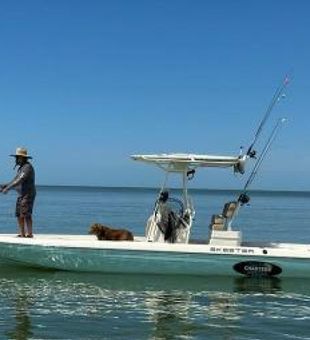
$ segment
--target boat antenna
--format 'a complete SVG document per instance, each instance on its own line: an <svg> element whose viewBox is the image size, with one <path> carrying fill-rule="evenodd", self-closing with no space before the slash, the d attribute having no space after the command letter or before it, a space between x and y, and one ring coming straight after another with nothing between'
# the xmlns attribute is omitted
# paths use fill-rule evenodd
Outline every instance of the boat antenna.
<svg viewBox="0 0 310 340"><path fill-rule="evenodd" d="M254 138L252 142L247 151L246 155L251 158L254 158L256 155L256 151L254 150L253 149L261 133L264 126L272 111L276 105L284 96L284 92L289 82L289 78L287 74L284 79L281 83L276 90L268 107L267 108L254 136Z"/></svg>

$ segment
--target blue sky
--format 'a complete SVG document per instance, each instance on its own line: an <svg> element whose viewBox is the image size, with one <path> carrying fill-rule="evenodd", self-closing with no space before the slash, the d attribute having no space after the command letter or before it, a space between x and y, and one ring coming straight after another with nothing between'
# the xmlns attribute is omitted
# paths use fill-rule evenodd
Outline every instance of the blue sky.
<svg viewBox="0 0 310 340"><path fill-rule="evenodd" d="M292 79L287 91L287 97L276 108L261 138L261 144L278 117L284 116L288 118L253 185L253 189L310 190L309 118L310 27L309 20L310 2L305 0L293 1L224 1L124 1L38 1L2 1L0 8L1 61L0 66L0 109L1 117L0 178L3 183L13 176L13 160L7 156L18 146L26 146L34 158L38 184L61 185L138 186L158 186L162 175L158 169L131 161L129 155L138 153L187 152L217 154L237 154L241 145L248 146L259 122L276 88L286 73L290 72ZM235 177L230 171L203 170L198 173L192 185L196 187L239 188L246 178Z"/></svg>

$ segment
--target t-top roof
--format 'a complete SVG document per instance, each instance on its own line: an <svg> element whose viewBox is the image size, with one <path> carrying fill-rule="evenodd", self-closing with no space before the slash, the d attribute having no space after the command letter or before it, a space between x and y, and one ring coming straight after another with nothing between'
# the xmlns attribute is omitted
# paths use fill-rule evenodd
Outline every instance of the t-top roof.
<svg viewBox="0 0 310 340"><path fill-rule="evenodd" d="M190 168L205 167L217 167L221 168L234 167L234 170L238 172L243 172L244 168L245 157L235 156L228 156L206 155L189 154L181 153L177 153L173 154L160 154L138 155L133 155L130 157L134 160L149 163L153 163L161 167L167 171L173 171L182 172Z"/></svg>

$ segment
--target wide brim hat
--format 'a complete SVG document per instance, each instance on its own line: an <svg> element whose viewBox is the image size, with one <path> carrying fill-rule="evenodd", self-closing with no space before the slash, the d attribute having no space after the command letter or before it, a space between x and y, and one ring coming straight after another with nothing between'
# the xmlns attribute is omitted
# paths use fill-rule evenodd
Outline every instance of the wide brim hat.
<svg viewBox="0 0 310 340"><path fill-rule="evenodd" d="M10 156L15 157L23 157L28 159L32 159L32 157L28 155L28 153L27 149L22 147L18 147L16 150L15 154L11 154Z"/></svg>

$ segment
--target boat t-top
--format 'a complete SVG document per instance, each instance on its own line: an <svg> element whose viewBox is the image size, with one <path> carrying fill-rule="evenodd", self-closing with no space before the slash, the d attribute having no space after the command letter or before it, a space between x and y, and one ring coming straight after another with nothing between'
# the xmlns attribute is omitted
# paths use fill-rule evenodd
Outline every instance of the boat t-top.
<svg viewBox="0 0 310 340"><path fill-rule="evenodd" d="M233 168L235 173L244 173L247 156L240 156L235 157L229 156L199 155L195 154L173 154L133 155L132 159L155 165L164 171L165 177L152 213L147 222L146 229L146 239L150 242L160 242L181 243L188 244L190 240L191 230L195 214L195 211L192 200L188 193L188 181L194 177L197 168ZM225 203L223 214L214 215L212 219L211 225L210 244L214 243L217 238L221 237L226 239L226 243L240 245L240 231L232 231L231 225L232 219L238 208L238 203L234 201ZM169 197L168 179L171 174L175 174L181 176L181 182L182 194L181 198Z"/></svg>

